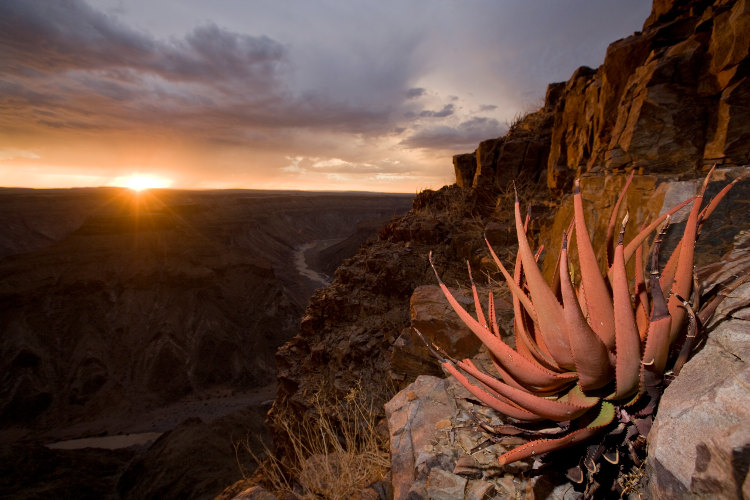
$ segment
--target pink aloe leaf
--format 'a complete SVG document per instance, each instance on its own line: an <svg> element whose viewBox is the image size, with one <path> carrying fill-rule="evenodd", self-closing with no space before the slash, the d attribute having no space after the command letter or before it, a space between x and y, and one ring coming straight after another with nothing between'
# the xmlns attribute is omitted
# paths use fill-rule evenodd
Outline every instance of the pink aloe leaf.
<svg viewBox="0 0 750 500"><path fill-rule="evenodd" d="M607 347L590 327L581 311L570 277L568 265L567 240L567 233L563 233L562 245L559 262L560 288L563 301L563 308L565 320L569 327L571 348L576 364L576 370L579 376L579 383L584 390L592 390L601 388L611 381L612 368L609 362L609 356Z"/></svg>
<svg viewBox="0 0 750 500"><path fill-rule="evenodd" d="M478 323L458 302L447 287L442 281L433 266L439 285L449 303L460 318L498 360L509 373L517 380L525 385L532 387L545 387L557 385L561 386L578 378L574 372L562 373L556 373L521 355L483 326Z"/></svg>
<svg viewBox="0 0 750 500"><path fill-rule="evenodd" d="M498 457L498 461L501 466L523 459L576 445L589 439L602 432L614 420L615 414L615 408L612 404L602 401L597 416L585 427L575 430L563 437L552 439L542 439L531 441L512 450L503 454Z"/></svg>
<svg viewBox="0 0 750 500"><path fill-rule="evenodd" d="M612 283L616 347L615 351L616 357L615 375L616 381L616 390L611 399L621 399L636 392L638 387L641 356L641 342L635 321L630 296L624 258L623 240L628 214L623 221L618 243L616 247L613 264L613 279Z"/></svg>
<svg viewBox="0 0 750 500"><path fill-rule="evenodd" d="M585 309L588 315L591 327L610 350L614 350L615 346L614 327L614 313L607 284L601 274L598 261L586 226L583 209L583 203L578 179L576 180L574 191L574 209L576 225L576 239L580 266L582 286L586 305Z"/></svg>
<svg viewBox="0 0 750 500"><path fill-rule="evenodd" d="M518 251L521 256L524 272L532 301L537 311L538 331L556 363L564 369L574 369L575 365L570 347L566 325L559 321L562 316L562 307L555 295L542 276L528 242L521 219L519 201L516 193L515 208L515 218L518 243Z"/></svg>
<svg viewBox="0 0 750 500"><path fill-rule="evenodd" d="M621 203L623 200L632 181L636 169L633 169L627 179L617 199L609 220L605 243L608 261L606 265L611 266L614 259L614 233L617 217Z"/></svg>

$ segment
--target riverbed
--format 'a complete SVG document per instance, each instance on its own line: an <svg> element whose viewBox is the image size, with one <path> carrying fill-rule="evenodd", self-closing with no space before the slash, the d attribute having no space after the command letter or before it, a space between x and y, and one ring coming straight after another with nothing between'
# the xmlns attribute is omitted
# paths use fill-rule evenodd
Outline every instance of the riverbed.
<svg viewBox="0 0 750 500"><path fill-rule="evenodd" d="M295 266L299 274L322 286L326 286L331 283L331 278L327 275L314 270L309 267L307 257L313 252L319 252L344 240L341 238L335 239L324 239L316 240L300 245L294 249L294 258Z"/></svg>

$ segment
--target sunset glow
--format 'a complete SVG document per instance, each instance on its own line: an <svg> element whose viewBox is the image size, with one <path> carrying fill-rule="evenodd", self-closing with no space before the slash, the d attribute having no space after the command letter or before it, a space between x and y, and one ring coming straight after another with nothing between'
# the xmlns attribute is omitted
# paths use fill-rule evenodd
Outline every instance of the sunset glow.
<svg viewBox="0 0 750 500"><path fill-rule="evenodd" d="M1 0L0 13L0 185L10 187L62 188L116 185L138 190L150 188L356 190L411 193L455 182L452 155L473 152L481 140L503 136L514 118L540 108L549 82L564 81L581 65L595 67L602 63L609 42L639 29L650 11L652 0L586 0L578 2L508 0L503 2L435 2L426 18L424 2L382 1L325 2L310 0L227 2L128 0L73 0L46 2Z"/></svg>
<svg viewBox="0 0 750 500"><path fill-rule="evenodd" d="M111 185L117 187L125 187L137 192L140 192L147 189L161 188L165 188L172 185L172 180L151 175L133 174L131 176L119 177L114 180Z"/></svg>

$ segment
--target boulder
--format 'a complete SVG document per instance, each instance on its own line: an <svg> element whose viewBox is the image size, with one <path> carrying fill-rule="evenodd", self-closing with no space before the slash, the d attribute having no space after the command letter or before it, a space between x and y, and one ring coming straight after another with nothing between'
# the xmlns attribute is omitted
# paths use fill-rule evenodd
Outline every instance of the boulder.
<svg viewBox="0 0 750 500"><path fill-rule="evenodd" d="M711 332L705 348L691 360L665 392L660 404L659 412L649 436L649 471L651 492L655 499L679 499L689 495L705 498L740 499L750 497L750 481L747 474L750 463L750 399L748 388L750 381L750 350L746 335L750 328L750 320L733 319L723 323ZM750 297L750 287L744 292ZM745 315L750 314L746 308Z"/></svg>
<svg viewBox="0 0 750 500"><path fill-rule="evenodd" d="M403 330L393 345L390 362L390 371L391 377L398 388L403 388L403 381L411 381L420 375L441 375L442 371L439 364L424 343L413 330L418 330L429 342L437 344L451 356L460 359L475 356L482 345L480 341L460 319L448 302L440 287L436 285L423 285L416 288L410 299L410 319L411 327ZM454 296L464 309L475 315L475 306L471 291L467 289L450 289ZM512 313L512 306L504 299L497 299L499 323L502 331ZM487 293L484 287L478 287L480 297L486 297ZM487 309L486 301L482 302L485 313Z"/></svg>
<svg viewBox="0 0 750 500"><path fill-rule="evenodd" d="M450 384L449 380L430 376L421 376L385 405L390 435L392 462L392 481L394 493L394 500L402 500L419 492L422 497L426 499L426 485L431 469L438 467L447 472L452 471L459 453L454 447L433 446L433 440L450 429L453 420L459 413L455 398L448 388Z"/></svg>
<svg viewBox="0 0 750 500"><path fill-rule="evenodd" d="M750 497L750 428L747 424L750 418L750 345L747 338L750 326L750 283L746 283L729 295L717 310L713 321L708 324L709 332L705 346L684 367L678 376L666 389L661 399L657 416L649 436L648 472L650 477L650 488L653 498L661 500L684 498L739 499ZM721 266L708 266L709 274L703 278L704 282L721 282L735 274L747 273L750 269L750 234L744 233L735 239L736 247L721 260Z"/></svg>
<svg viewBox="0 0 750 500"><path fill-rule="evenodd" d="M437 285L424 285L416 288L410 299L410 316L411 326L419 330L428 340L436 343L453 356L460 358L473 356L482 344L459 318L448 302L441 288ZM473 314L474 308L474 301L470 290L461 290L451 289L452 294L464 308Z"/></svg>

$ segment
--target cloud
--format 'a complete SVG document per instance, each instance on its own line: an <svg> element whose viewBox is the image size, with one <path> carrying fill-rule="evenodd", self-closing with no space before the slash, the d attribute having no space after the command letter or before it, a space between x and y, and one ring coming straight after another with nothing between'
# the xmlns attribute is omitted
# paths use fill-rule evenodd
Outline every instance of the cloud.
<svg viewBox="0 0 750 500"><path fill-rule="evenodd" d="M160 41L127 27L78 0L39 2L20 0L5 0L0 6L0 45L4 46L0 59L12 73L35 72L49 74L72 70L107 71L109 77L121 76L132 82L133 73L124 70L143 72L160 77L168 81L212 81L217 83L240 80L246 83L275 77L275 67L286 58L285 48L279 43L264 36L259 37L227 32L212 24L197 27L182 40Z"/></svg>
<svg viewBox="0 0 750 500"><path fill-rule="evenodd" d="M469 148L473 150L481 140L501 136L505 131L498 121L492 118L482 117L473 117L454 126L442 125L420 128L400 143L404 146L411 148L424 148L441 150L461 150Z"/></svg>
<svg viewBox="0 0 750 500"><path fill-rule="evenodd" d="M422 3L397 0L336 2L332 0L254 0L251 7L237 8L234 2L120 0L0 0L0 131L4 145L34 153L66 173L75 166L80 177L109 168L114 177L121 165L169 165L195 180L211 175L211 185L272 176L279 187L290 177L306 188L328 175L341 179L381 180L393 184L398 178L424 185L451 179L450 154L475 148L479 141L502 134L502 123L525 109L527 94L540 99L552 70L566 77L578 64L599 64L613 24L624 18L623 11L644 20L632 4L646 5L649 0L587 2L574 0L562 7L557 0L543 0L541 9L521 0L436 2L427 14ZM4 165L39 163L38 159L5 155ZM599 60L582 60L575 55L581 46L584 54L598 53Z"/></svg>
<svg viewBox="0 0 750 500"><path fill-rule="evenodd" d="M0 148L0 161L8 160L23 159L30 159L32 160L41 158L38 154L32 151L11 147L7 147L5 148Z"/></svg>
<svg viewBox="0 0 750 500"><path fill-rule="evenodd" d="M406 95L407 99L415 99L420 97L426 94L426 89L424 88L419 87L415 88L411 88L407 90Z"/></svg>
<svg viewBox="0 0 750 500"><path fill-rule="evenodd" d="M182 132L199 137L207 122L233 120L240 126L267 126L265 116L275 116L285 98L283 69L288 57L283 45L269 38L232 33L209 24L197 27L183 38L161 41L127 27L78 0L43 2L8 0L0 3L0 98L0 103L12 118L12 123L0 123L18 131L38 128L56 130L140 130L146 128L169 128L176 133ZM263 111L242 114L243 108Z"/></svg>
<svg viewBox="0 0 750 500"><path fill-rule="evenodd" d="M447 117L453 115L456 107L452 104L446 104L441 111L437 111L425 110L419 113L419 117L442 118Z"/></svg>
<svg viewBox="0 0 750 500"><path fill-rule="evenodd" d="M392 128L393 109L406 99L404 91L408 71L406 62L387 65L382 60L377 66L366 60L359 63L368 70L352 73L365 80L369 87L361 88L346 81L347 88L356 88L362 97L335 92L335 87L305 87L301 92L293 92L293 70L287 47L269 37L234 33L210 23L195 28L182 38L159 40L125 26L78 0L47 3L9 0L0 3L0 63L4 69L0 77L0 103L14 115L14 129L44 127L57 130L129 130L147 127L164 128L208 141L244 144L263 143L269 135L250 131L283 128L313 127L356 133L383 133ZM341 79L336 68L332 68L327 77ZM34 112L42 108L48 115L42 119Z"/></svg>

